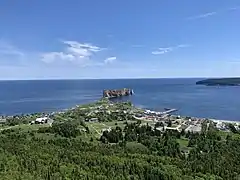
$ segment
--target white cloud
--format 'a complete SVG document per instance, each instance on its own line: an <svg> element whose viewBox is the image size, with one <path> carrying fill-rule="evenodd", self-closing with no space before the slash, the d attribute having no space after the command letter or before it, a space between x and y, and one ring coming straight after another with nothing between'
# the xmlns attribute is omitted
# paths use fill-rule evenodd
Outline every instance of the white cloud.
<svg viewBox="0 0 240 180"><path fill-rule="evenodd" d="M70 50L71 52L71 49L79 49L83 49L90 52L98 52L104 49L96 46L94 46L88 43L81 43L74 41L63 41L64 44L66 44L71 48Z"/></svg>
<svg viewBox="0 0 240 180"><path fill-rule="evenodd" d="M100 51L104 50L104 48L101 48L88 43L80 43L76 41L62 41L66 46L63 51L57 52L51 52L43 53L41 54L42 60L42 61L46 63L50 63L61 60L65 61L82 63L83 64L87 62L94 54Z"/></svg>
<svg viewBox="0 0 240 180"><path fill-rule="evenodd" d="M106 64L110 64L114 62L114 60L115 62L117 58L115 57L109 57L105 59L104 62Z"/></svg>
<svg viewBox="0 0 240 180"><path fill-rule="evenodd" d="M157 50L152 52L153 55L160 55L174 51L175 49L188 47L191 45L183 44L179 44L181 45L173 46L173 47L159 48Z"/></svg>
<svg viewBox="0 0 240 180"><path fill-rule="evenodd" d="M188 17L187 20L192 20L206 18L210 16L213 16L217 14L217 12L209 12L207 13L201 14L196 16Z"/></svg>
<svg viewBox="0 0 240 180"><path fill-rule="evenodd" d="M20 56L24 56L24 53L16 47L15 47L8 43L2 40L0 40L0 55L11 55Z"/></svg>
<svg viewBox="0 0 240 180"><path fill-rule="evenodd" d="M231 11L232 10L236 10L240 9L240 6L237 6L227 9Z"/></svg>
<svg viewBox="0 0 240 180"><path fill-rule="evenodd" d="M45 63L50 63L55 61L57 59L65 60L67 61L71 61L75 60L75 59L74 55L70 54L66 54L62 52L49 52L51 53L46 53L42 54L42 61L47 62Z"/></svg>
<svg viewBox="0 0 240 180"><path fill-rule="evenodd" d="M177 48L181 48L190 47L190 45L188 44L181 44L177 46Z"/></svg>
<svg viewBox="0 0 240 180"><path fill-rule="evenodd" d="M172 47L168 47L166 48L158 48L158 50L157 51L153 51L152 54L155 55L164 54L172 51L174 49Z"/></svg>
<svg viewBox="0 0 240 180"><path fill-rule="evenodd" d="M216 15L219 13L226 13L228 11L234 11L240 9L240 6L235 6L235 7L224 9L226 10L219 11L215 11L202 14L194 16L192 16L185 19L189 20L193 20L205 18Z"/></svg>

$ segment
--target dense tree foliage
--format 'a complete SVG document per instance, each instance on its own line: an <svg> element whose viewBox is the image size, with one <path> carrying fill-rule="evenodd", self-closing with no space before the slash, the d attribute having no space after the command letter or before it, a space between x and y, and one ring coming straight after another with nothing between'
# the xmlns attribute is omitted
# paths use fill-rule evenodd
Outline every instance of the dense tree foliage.
<svg viewBox="0 0 240 180"><path fill-rule="evenodd" d="M237 129L233 124L229 123L228 126L229 127L230 131L236 134L240 134L240 130ZM239 127L238 128L240 129ZM239 125L240 126L240 125Z"/></svg>
<svg viewBox="0 0 240 180"><path fill-rule="evenodd" d="M21 179L25 180L32 179L38 180L45 179L55 180L64 179L97 179L106 180L110 179L149 180L191 180L195 179L202 180L211 180L215 179L224 180L238 180L240 177L240 140L230 136L224 137L220 136L218 132L212 125L208 125L208 130L198 134L169 131L163 133L153 128L147 124L135 123L127 123L124 129L117 127L109 131L104 132L99 141L92 137L90 142L83 139L84 135L79 132L79 123L68 121L70 122L58 123L54 124L50 127L28 132L17 129L9 129L1 131L0 138L0 179ZM189 138L189 152L185 153L181 152L180 146L178 142L180 138Z"/></svg>

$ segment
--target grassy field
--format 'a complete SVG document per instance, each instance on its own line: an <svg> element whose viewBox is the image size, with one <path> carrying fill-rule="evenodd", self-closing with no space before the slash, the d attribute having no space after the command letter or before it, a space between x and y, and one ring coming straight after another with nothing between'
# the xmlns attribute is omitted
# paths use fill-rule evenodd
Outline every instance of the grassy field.
<svg viewBox="0 0 240 180"><path fill-rule="evenodd" d="M227 135L233 136L231 137L234 139L240 139L240 134L235 134L231 132L219 131L218 134L223 138L221 139L226 139Z"/></svg>
<svg viewBox="0 0 240 180"><path fill-rule="evenodd" d="M40 127L49 127L49 124L35 124L31 125L27 124L23 124L19 125L11 126L7 126L3 128L2 129L2 130L13 129L20 129L20 130L25 132L30 131L38 130Z"/></svg>
<svg viewBox="0 0 240 180"><path fill-rule="evenodd" d="M35 137L38 138L49 140L54 138L56 136L54 134L46 133L37 133L36 132ZM57 136L60 137L62 136Z"/></svg>
<svg viewBox="0 0 240 180"><path fill-rule="evenodd" d="M90 130L94 135L96 137L100 137L103 131L110 128L113 129L117 127L117 126L123 129L124 129L125 125L126 122L130 123L134 123L138 121L113 121L111 122L88 122L86 123ZM146 124L149 123L147 124L152 125L155 123L148 121L142 120L142 124Z"/></svg>
<svg viewBox="0 0 240 180"><path fill-rule="evenodd" d="M102 133L102 131L110 128L112 129L118 126L122 128L123 129L125 125L124 122L126 121L114 121L112 122L92 122L86 123L92 133L96 135L94 136L100 136ZM128 122L130 122L129 120Z"/></svg>
<svg viewBox="0 0 240 180"><path fill-rule="evenodd" d="M184 150L185 149L189 149L188 146L189 140L185 138L180 138L182 139L177 139L177 141L180 145L180 149Z"/></svg>

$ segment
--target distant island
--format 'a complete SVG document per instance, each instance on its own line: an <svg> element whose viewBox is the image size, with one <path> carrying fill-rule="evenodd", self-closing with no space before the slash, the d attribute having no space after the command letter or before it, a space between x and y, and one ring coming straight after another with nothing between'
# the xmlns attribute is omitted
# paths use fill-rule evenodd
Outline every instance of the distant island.
<svg viewBox="0 0 240 180"><path fill-rule="evenodd" d="M199 81L196 82L197 85L201 85L214 86L239 86L240 84L240 78L214 78L210 79L207 79Z"/></svg>

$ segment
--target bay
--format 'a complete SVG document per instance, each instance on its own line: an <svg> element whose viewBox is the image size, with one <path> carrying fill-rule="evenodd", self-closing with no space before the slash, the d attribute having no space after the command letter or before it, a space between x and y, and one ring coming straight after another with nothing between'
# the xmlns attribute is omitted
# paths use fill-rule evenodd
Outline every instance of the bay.
<svg viewBox="0 0 240 180"><path fill-rule="evenodd" d="M190 79L126 79L92 80L40 80L18 81L0 81L0 115L9 115L25 113L42 112L50 112L72 107L78 104L88 103L97 100L102 97L102 93L103 89L107 89L130 88L134 90L134 95L122 99L132 101L136 106L154 110L161 110L164 108L175 108L179 110L177 113L181 115L211 118L231 120L240 120L240 98L239 94L240 90L240 86L210 86L196 85L195 83L198 79L188 78Z"/></svg>

